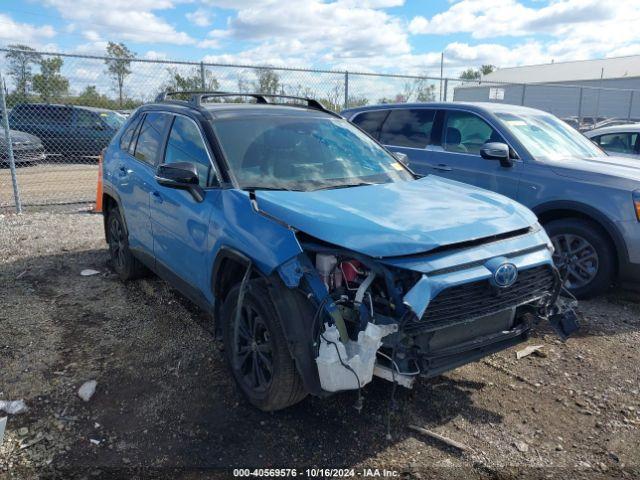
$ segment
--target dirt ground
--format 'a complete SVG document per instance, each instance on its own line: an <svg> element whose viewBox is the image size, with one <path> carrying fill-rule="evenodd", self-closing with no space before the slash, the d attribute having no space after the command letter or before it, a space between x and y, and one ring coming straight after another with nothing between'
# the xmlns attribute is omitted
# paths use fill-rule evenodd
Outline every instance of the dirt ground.
<svg viewBox="0 0 640 480"><path fill-rule="evenodd" d="M34 165L19 166L16 170L21 199L25 211L29 211L40 205L64 204L91 201L95 200L96 185L98 172L98 166L95 160L87 159L82 163L45 163ZM13 212L15 203L12 185L10 168L0 168L0 213L6 213Z"/></svg>
<svg viewBox="0 0 640 480"><path fill-rule="evenodd" d="M232 468L274 467L293 468L314 467L354 469L355 476L367 477L365 468L387 469L400 478L640 478L640 297L618 291L595 300L580 303L581 332L564 344L545 326L527 344L542 345L541 353L517 360L514 348L434 379L420 381L411 392L398 387L390 439L386 438L386 419L392 391L391 384L378 379L364 389L364 408L360 414L354 409L355 393L343 393L326 399L310 398L284 411L270 414L257 411L243 400L228 374L221 349L210 334L210 319L156 277L123 284L109 269L100 216L80 212L69 214L0 215L0 400L24 399L29 411L9 416L4 441L0 446L0 478L232 478ZM463 452L406 428L410 424L422 426L470 447ZM98 380L96 394L86 403L78 397L77 388L90 379ZM96 276L80 276L86 267L100 271Z"/></svg>

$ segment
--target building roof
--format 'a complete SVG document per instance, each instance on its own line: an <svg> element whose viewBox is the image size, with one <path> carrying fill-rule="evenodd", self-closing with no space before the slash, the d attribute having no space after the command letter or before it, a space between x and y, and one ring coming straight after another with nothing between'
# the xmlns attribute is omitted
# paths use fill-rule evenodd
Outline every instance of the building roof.
<svg viewBox="0 0 640 480"><path fill-rule="evenodd" d="M599 59L563 62L515 67L502 68L484 76L483 81L523 83L562 82L584 80L596 80L601 78L608 79L617 78L640 77L640 54L631 56Z"/></svg>

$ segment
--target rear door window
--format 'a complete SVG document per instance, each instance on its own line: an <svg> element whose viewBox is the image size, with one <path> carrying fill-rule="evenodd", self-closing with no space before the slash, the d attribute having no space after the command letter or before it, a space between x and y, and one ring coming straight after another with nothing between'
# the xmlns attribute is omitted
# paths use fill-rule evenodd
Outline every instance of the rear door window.
<svg viewBox="0 0 640 480"><path fill-rule="evenodd" d="M606 151L611 152L629 154L635 153L635 147L638 136L638 132L622 132L618 133L604 134L597 138L597 143Z"/></svg>
<svg viewBox="0 0 640 480"><path fill-rule="evenodd" d="M141 161L153 165L157 163L163 144L164 136L167 125L171 117L167 114L158 112L149 112L145 117L141 126L136 143L134 157Z"/></svg>
<svg viewBox="0 0 640 480"><path fill-rule="evenodd" d="M424 148L432 143L431 133L433 128L436 110L432 109L395 109L390 112L381 129L380 136L380 142L386 145L403 147L418 148Z"/></svg>
<svg viewBox="0 0 640 480"><path fill-rule="evenodd" d="M388 110L377 110L375 111L368 111L356 115L352 122L374 138L378 139L381 127L389 112Z"/></svg>
<svg viewBox="0 0 640 480"><path fill-rule="evenodd" d="M479 155L482 145L488 142L499 142L506 143L498 132L494 129L484 120L475 114L470 112L458 111L448 111L446 117L443 133L443 147L446 151Z"/></svg>

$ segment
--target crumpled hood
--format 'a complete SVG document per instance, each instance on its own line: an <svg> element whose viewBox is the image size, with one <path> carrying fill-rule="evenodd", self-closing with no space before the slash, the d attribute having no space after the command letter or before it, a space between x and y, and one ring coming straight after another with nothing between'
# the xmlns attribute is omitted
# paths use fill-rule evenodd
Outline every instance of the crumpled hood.
<svg viewBox="0 0 640 480"><path fill-rule="evenodd" d="M591 178L593 173L632 180L640 181L640 158L633 158L617 156L610 156L604 155L600 157L590 158L571 157L552 161L550 160L545 162L555 173L573 178L582 179L587 179Z"/></svg>
<svg viewBox="0 0 640 480"><path fill-rule="evenodd" d="M260 209L299 230L324 241L373 257L398 256L426 252L440 246L487 237L529 227L537 221L533 213L521 205L501 195L461 183L428 175L420 180L308 192L278 191L256 191L257 202Z"/></svg>

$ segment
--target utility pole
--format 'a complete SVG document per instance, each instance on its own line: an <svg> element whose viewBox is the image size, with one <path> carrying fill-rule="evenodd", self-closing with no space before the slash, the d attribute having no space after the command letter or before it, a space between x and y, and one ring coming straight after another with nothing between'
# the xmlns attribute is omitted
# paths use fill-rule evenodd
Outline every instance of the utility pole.
<svg viewBox="0 0 640 480"><path fill-rule="evenodd" d="M601 69L601 74L598 91L596 102L596 108L594 118L594 124L598 122L599 111L600 99L602 88L603 78L604 72L604 68Z"/></svg>
<svg viewBox="0 0 640 480"><path fill-rule="evenodd" d="M443 90L442 92L443 86L443 71L444 55L444 51L441 52L440 72L440 93L439 97L441 102L443 99Z"/></svg>
<svg viewBox="0 0 640 480"><path fill-rule="evenodd" d="M22 213L22 207L17 179L16 167L8 118L8 110L6 104L5 92L6 90L6 85L1 74L0 75L0 113L2 113L2 119L4 130L5 140L11 175L16 211L18 214Z"/></svg>

